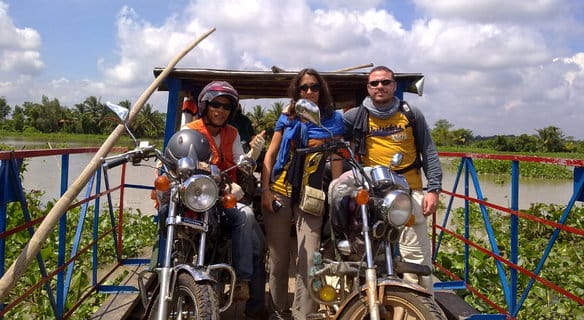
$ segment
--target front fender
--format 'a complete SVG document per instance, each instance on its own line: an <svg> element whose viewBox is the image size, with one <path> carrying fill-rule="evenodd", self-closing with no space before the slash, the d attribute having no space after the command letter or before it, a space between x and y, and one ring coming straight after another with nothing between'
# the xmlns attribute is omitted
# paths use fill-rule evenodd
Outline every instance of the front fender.
<svg viewBox="0 0 584 320"><path fill-rule="evenodd" d="M182 264L175 266L175 274L177 275L182 272L186 272L190 274L196 282L197 281L203 281L203 280L216 282L214 281L216 281L205 269L187 264Z"/></svg>
<svg viewBox="0 0 584 320"><path fill-rule="evenodd" d="M421 286L417 284L404 281L400 279L395 279L387 278L385 279L378 279L377 290L378 297L377 301L381 301L385 292L386 291L390 291L394 288L401 288L418 293L418 294L426 296L433 296L428 290ZM347 296L345 300L341 303L333 316L328 318L329 320L335 319L342 314L343 310L355 299L364 299L364 302L367 303L366 293L367 285L362 285L359 291L354 291L351 295Z"/></svg>
<svg viewBox="0 0 584 320"><path fill-rule="evenodd" d="M230 290L228 293L226 301L218 308L221 313L227 310L231 305L233 301L233 297L236 280L236 275L235 271L233 267L227 264L215 264L204 267L198 267L187 264L183 264L175 266L175 273L178 277L179 272L186 272L190 274L196 282L203 281L212 281L214 285L218 280L212 277L211 272L215 270L222 270L227 271L230 275Z"/></svg>

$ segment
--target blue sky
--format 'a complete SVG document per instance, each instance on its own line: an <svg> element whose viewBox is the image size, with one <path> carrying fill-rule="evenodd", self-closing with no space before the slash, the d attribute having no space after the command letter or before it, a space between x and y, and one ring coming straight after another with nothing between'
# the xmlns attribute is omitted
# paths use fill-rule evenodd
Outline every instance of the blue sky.
<svg viewBox="0 0 584 320"><path fill-rule="evenodd" d="M225 68L249 70L268 70L273 64L292 71L310 66L323 72L366 63L388 66L399 72L422 72L426 77L424 96L407 95L406 99L423 110L431 127L438 119L447 119L457 128L470 129L477 135L536 133L536 129L552 125L563 128L565 135L584 140L584 40L584 4L578 0L544 0L522 1L494 0L427 0L375 1L330 0L298 1L270 0L195 1L177 0L166 1L28 0L0 0L0 94L12 106L28 101L39 102L43 93L70 107L90 96L97 96L103 101L135 100L153 79L152 68L164 65L189 42L212 27L218 29L180 62L179 67ZM166 96L157 92L149 102L158 107L163 106ZM244 106L250 108L259 101L247 101Z"/></svg>

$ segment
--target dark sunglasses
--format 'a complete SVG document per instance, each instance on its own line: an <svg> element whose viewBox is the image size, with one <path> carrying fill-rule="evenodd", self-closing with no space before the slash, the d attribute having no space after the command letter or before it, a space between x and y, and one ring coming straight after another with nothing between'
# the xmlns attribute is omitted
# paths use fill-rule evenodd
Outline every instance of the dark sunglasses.
<svg viewBox="0 0 584 320"><path fill-rule="evenodd" d="M230 111L234 109L234 105L231 103L223 103L215 101L211 101L207 102L208 106L215 108L222 108L227 111Z"/></svg>
<svg viewBox="0 0 584 320"><path fill-rule="evenodd" d="M387 86L395 82L394 80L386 79L382 80L378 80L370 81L368 84L373 87L377 87L381 82L382 86Z"/></svg>
<svg viewBox="0 0 584 320"><path fill-rule="evenodd" d="M309 89L313 92L319 92L319 91L321 87L319 84L315 84L309 85L305 84L301 86L299 86L300 91L305 92L309 91L307 90Z"/></svg>

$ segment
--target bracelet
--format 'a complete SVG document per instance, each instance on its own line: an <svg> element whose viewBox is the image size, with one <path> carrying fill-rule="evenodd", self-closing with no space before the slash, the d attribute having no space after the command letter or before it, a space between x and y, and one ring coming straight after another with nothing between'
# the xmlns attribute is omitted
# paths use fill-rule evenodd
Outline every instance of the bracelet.
<svg viewBox="0 0 584 320"><path fill-rule="evenodd" d="M261 189L260 190L261 195L262 194L267 191L272 191L268 188L263 188Z"/></svg>

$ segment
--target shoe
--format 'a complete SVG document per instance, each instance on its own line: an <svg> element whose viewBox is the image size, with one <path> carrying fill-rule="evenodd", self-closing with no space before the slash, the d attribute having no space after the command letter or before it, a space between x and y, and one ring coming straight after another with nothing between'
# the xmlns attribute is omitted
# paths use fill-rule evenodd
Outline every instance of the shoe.
<svg viewBox="0 0 584 320"><path fill-rule="evenodd" d="M234 290L234 295L233 297L234 301L246 301L250 298L249 287L248 281L240 280L239 279L236 283Z"/></svg>
<svg viewBox="0 0 584 320"><path fill-rule="evenodd" d="M270 315L269 320L293 320L292 314L290 310L284 310L282 311L275 311Z"/></svg>

